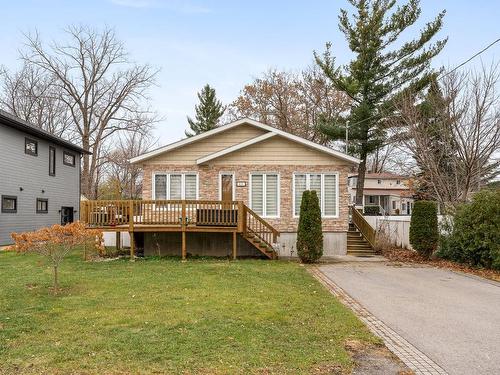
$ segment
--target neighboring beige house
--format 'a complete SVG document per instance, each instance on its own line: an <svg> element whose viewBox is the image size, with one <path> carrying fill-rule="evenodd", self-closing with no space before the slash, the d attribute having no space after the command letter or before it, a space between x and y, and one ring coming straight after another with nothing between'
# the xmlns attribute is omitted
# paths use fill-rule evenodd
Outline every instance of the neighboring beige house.
<svg viewBox="0 0 500 375"><path fill-rule="evenodd" d="M319 194L323 220L324 242L324 256L346 253L349 222L349 195L347 187L348 174L360 161L353 157L250 119L242 119L206 132L171 144L131 159L132 163L140 165L144 168L143 200L205 200L242 201L258 215L277 229L280 233L275 247L281 256L296 255L295 244L301 198L304 189L316 190ZM188 233L188 251L202 255L225 255L231 252L231 239L227 233ZM169 244L178 254L179 233L142 233L143 237L137 240L147 256L158 251L161 255L169 253ZM243 240L238 242L239 249L238 254L251 254L251 249L244 249L248 244Z"/></svg>
<svg viewBox="0 0 500 375"><path fill-rule="evenodd" d="M409 178L397 174L386 172L381 173L366 173L365 178L365 182L363 194L363 207L368 206L379 206L381 214L394 215L411 215L414 200L412 191L409 185ZM357 175L353 175L349 177L349 188L350 202L355 203L356 192Z"/></svg>

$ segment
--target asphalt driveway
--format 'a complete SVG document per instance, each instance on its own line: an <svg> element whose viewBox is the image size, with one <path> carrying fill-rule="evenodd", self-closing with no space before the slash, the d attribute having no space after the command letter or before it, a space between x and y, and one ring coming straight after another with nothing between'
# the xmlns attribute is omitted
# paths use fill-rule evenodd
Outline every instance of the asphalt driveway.
<svg viewBox="0 0 500 375"><path fill-rule="evenodd" d="M324 274L379 319L433 360L450 374L500 374L500 283L490 281L445 270L421 266L415 267L401 267L382 262L358 262L323 265L319 267Z"/></svg>

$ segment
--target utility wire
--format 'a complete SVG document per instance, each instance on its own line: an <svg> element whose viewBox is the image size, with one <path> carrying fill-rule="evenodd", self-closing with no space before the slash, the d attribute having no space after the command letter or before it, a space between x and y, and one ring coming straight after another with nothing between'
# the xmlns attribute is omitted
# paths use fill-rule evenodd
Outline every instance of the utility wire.
<svg viewBox="0 0 500 375"><path fill-rule="evenodd" d="M494 45L499 42L500 42L500 38L498 38L491 43L487 46L463 62L461 63L451 70L445 73L445 74L438 77L437 80L439 80L447 76L460 68L486 51ZM372 119L379 116L378 113L377 115L373 115L365 119L359 121L355 123L347 125L349 126L349 127L357 125Z"/></svg>

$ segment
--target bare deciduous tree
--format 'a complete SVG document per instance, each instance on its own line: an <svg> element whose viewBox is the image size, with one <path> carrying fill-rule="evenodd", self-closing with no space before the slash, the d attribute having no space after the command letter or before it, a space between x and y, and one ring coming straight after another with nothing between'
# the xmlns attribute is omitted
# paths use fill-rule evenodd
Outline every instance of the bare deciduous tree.
<svg viewBox="0 0 500 375"><path fill-rule="evenodd" d="M136 199L140 198L142 190L142 169L139 165L130 164L129 160L148 151L154 143L151 133L137 132L129 132L121 135L117 138L116 147L106 154L106 160L103 184L100 185L99 198L130 199Z"/></svg>
<svg viewBox="0 0 500 375"><path fill-rule="evenodd" d="M400 138L415 160L420 170L420 183L430 188L432 197L451 210L458 203L466 201L472 192L476 191L499 173L499 161L494 159L500 148L500 97L496 89L500 76L499 65L494 65L489 68L483 67L480 71L454 72L444 75L439 85L440 95L425 98L408 95L397 104L400 116L392 120L400 129ZM430 107L431 111L421 109L424 102Z"/></svg>
<svg viewBox="0 0 500 375"><path fill-rule="evenodd" d="M299 73L282 72L275 69L268 71L248 85L244 87L239 96L229 107L228 112L232 118L249 117L283 130L322 144L328 143L327 137L319 130L318 125L321 120L325 118L331 119L336 117L342 112L349 108L349 100L347 96L334 89L324 75L317 67L313 66Z"/></svg>
<svg viewBox="0 0 500 375"><path fill-rule="evenodd" d="M74 129L80 140L82 147L91 151L93 155L84 155L82 169L82 193L91 198L96 198L98 173L100 169L100 164L104 159L100 148L118 132L142 132L152 124L154 116L144 105L147 91L153 83L157 72L148 65L139 65L131 63L122 43L117 40L114 32L110 29L99 31L83 26L72 26L65 30L68 42L53 42L48 48L41 40L38 34L27 36L27 47L22 56L26 64L39 68L54 80L54 84L61 92L60 100L64 103L73 123Z"/></svg>
<svg viewBox="0 0 500 375"><path fill-rule="evenodd" d="M11 73L4 69L2 80L2 91L0 94L0 107L22 119L43 129L58 136L63 137L69 140L74 140L75 135L72 129L72 120L67 109L65 104L60 100L61 94L60 89L56 86L54 77L43 70L30 64L24 64L22 68L17 72Z"/></svg>

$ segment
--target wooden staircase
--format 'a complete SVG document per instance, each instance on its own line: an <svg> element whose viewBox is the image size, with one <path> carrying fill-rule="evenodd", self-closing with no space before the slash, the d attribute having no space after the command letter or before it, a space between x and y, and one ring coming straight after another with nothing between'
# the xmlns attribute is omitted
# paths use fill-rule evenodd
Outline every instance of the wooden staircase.
<svg viewBox="0 0 500 375"><path fill-rule="evenodd" d="M362 257L370 257L375 255L375 251L374 248L376 240L376 232L357 209L352 205L350 209L351 216L351 220L349 224L349 229L347 235L347 254L350 255Z"/></svg>
<svg viewBox="0 0 500 375"><path fill-rule="evenodd" d="M362 257L370 257L376 254L369 242L365 239L361 233L353 223L349 223L349 229L347 235L347 254L350 255Z"/></svg>
<svg viewBox="0 0 500 375"><path fill-rule="evenodd" d="M248 207L243 204L243 209L244 215L243 215L241 235L252 245L269 259L277 259L278 255L272 244L276 243L279 233L276 229Z"/></svg>

